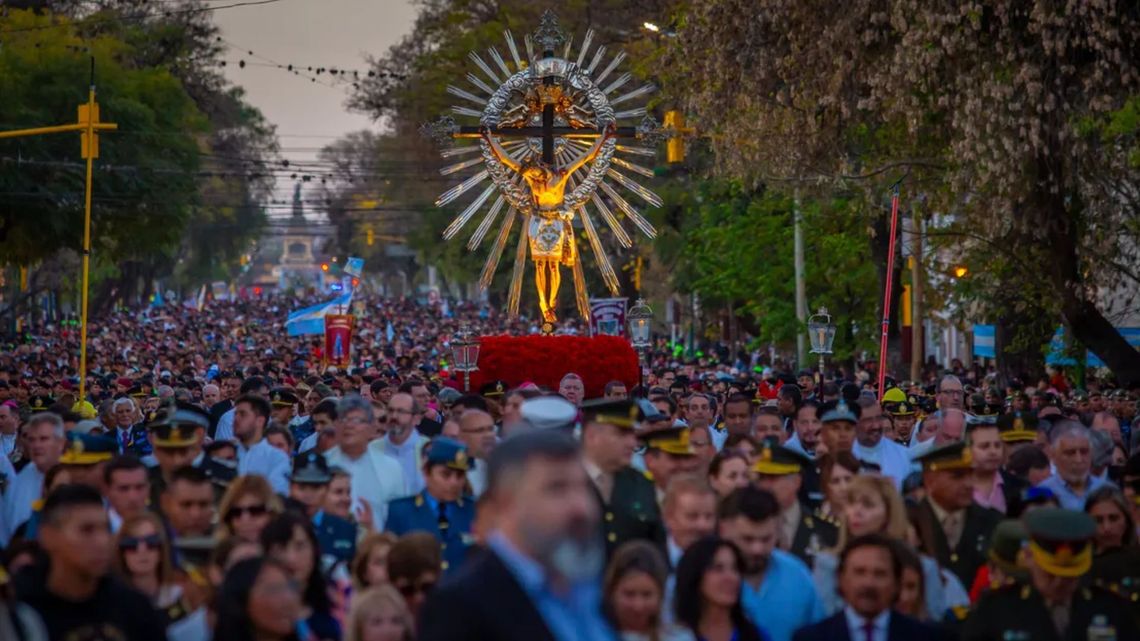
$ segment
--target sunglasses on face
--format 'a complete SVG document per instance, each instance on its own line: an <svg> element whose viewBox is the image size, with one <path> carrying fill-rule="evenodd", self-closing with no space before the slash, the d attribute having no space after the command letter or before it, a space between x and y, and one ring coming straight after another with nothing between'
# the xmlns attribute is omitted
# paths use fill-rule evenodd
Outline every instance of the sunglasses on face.
<svg viewBox="0 0 1140 641"><path fill-rule="evenodd" d="M424 581L417 583L405 583L397 586L397 590L406 598L410 598L418 594L426 595L431 593L435 585L435 581Z"/></svg>
<svg viewBox="0 0 1140 641"><path fill-rule="evenodd" d="M262 504L243 507L234 507L229 510L226 515L226 520L234 520L240 517L244 514L253 517L261 516L267 513L267 506Z"/></svg>
<svg viewBox="0 0 1140 641"><path fill-rule="evenodd" d="M119 549L123 551L134 551L139 549L144 545L150 549L159 549L161 542L161 538L157 533L143 537L126 537L119 541Z"/></svg>

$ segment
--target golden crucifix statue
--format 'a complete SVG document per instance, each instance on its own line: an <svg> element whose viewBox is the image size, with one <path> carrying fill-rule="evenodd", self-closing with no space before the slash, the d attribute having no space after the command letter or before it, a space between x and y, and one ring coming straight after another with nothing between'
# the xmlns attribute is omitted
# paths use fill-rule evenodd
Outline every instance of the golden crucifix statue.
<svg viewBox="0 0 1140 641"><path fill-rule="evenodd" d="M615 136L616 128L612 123L602 135L598 136L592 147L566 167L556 167L543 161L540 157L520 163L510 156L485 127L482 134L496 158L504 165L521 176L529 188L530 202L529 211L523 212L529 220L527 231L531 258L535 265L535 277L540 307L545 321L551 323L556 322L557 297L561 282L560 266L574 267L578 257L573 231L574 212L564 206L565 189L573 173L596 157L604 143Z"/></svg>

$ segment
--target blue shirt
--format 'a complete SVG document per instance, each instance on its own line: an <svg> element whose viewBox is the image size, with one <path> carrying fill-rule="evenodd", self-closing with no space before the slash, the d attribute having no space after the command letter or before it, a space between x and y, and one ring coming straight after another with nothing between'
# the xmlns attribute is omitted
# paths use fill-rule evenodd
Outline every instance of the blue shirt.
<svg viewBox="0 0 1140 641"><path fill-rule="evenodd" d="M545 571L539 564L519 551L500 533L496 532L488 539L488 546L497 554L528 596L556 641L617 641L617 636L601 614L602 596L600 581L596 580L574 584L566 594L557 594L551 591Z"/></svg>
<svg viewBox="0 0 1140 641"><path fill-rule="evenodd" d="M818 622L824 618L824 611L810 572L805 563L795 556L777 548L772 553L760 587L756 591L746 580L742 585L741 604L746 616L766 633L772 641L790 641L798 628Z"/></svg>
<svg viewBox="0 0 1140 641"><path fill-rule="evenodd" d="M288 496L289 491L291 468L289 457L283 452L272 446L264 438L246 450L240 442L237 443L238 457L238 475L259 475L265 478L270 484L275 493Z"/></svg>
<svg viewBox="0 0 1140 641"><path fill-rule="evenodd" d="M1105 480L1090 475L1086 483L1085 491L1081 494L1077 494L1068 483L1063 480L1058 474L1055 473L1040 483L1035 487L1046 488L1051 490L1058 500L1061 508L1076 511L1083 511L1087 496L1104 485L1112 485Z"/></svg>

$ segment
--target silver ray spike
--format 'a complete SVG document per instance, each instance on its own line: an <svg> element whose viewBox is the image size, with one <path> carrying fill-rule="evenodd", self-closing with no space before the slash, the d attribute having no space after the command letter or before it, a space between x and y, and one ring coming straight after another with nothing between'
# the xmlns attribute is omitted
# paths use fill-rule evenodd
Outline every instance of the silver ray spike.
<svg viewBox="0 0 1140 641"><path fill-rule="evenodd" d="M656 90L656 86L652 84L646 84L625 94L621 95L610 101L611 106L651 93Z"/></svg>
<svg viewBox="0 0 1140 641"><path fill-rule="evenodd" d="M590 309L589 296L586 287L585 278L581 259L575 261L572 267L572 271L575 290L575 298L576 304L579 314L585 322L589 322L590 316Z"/></svg>
<svg viewBox="0 0 1140 641"><path fill-rule="evenodd" d="M628 110L616 112L613 116L617 119L637 118L646 115L647 111L645 106Z"/></svg>
<svg viewBox="0 0 1140 641"><path fill-rule="evenodd" d="M524 38L524 44L530 64L532 64L536 59L534 48L534 44L530 34L527 34Z"/></svg>
<svg viewBox="0 0 1140 641"><path fill-rule="evenodd" d="M469 145L465 146L457 146L442 150L440 153L441 157L446 158L454 157L480 151L481 147L478 145Z"/></svg>
<svg viewBox="0 0 1140 641"><path fill-rule="evenodd" d="M503 73L505 78L510 78L512 74L509 70L504 60L497 50L493 47L488 48L488 53L492 59Z"/></svg>
<svg viewBox="0 0 1140 641"><path fill-rule="evenodd" d="M591 195L591 201L599 211L607 224L620 244L625 248L630 248L632 245L632 240L610 209L598 195L599 194L595 193Z"/></svg>
<svg viewBox="0 0 1140 641"><path fill-rule="evenodd" d="M512 317L517 317L520 303L522 282L525 268L528 243L527 231L530 215L526 215L523 220L516 252L513 272L509 290L508 315Z"/></svg>
<svg viewBox="0 0 1140 641"><path fill-rule="evenodd" d="M588 29L585 35L576 63L577 67L581 67L594 38L594 29Z"/></svg>
<svg viewBox="0 0 1140 641"><path fill-rule="evenodd" d="M595 52L587 68L587 72L592 75L595 69L605 55L606 49L605 45L600 45Z"/></svg>
<svg viewBox="0 0 1140 641"><path fill-rule="evenodd" d="M499 212L503 207L505 203L505 197L500 194L496 199L467 244L468 249L472 250L476 249L486 235L489 229L497 217Z"/></svg>
<svg viewBox="0 0 1140 641"><path fill-rule="evenodd" d="M603 181L599 184L602 189L614 202L634 223L648 238L655 238L657 233L653 226L609 184Z"/></svg>
<svg viewBox="0 0 1140 641"><path fill-rule="evenodd" d="M608 65L594 81L596 84L600 85L610 73L616 69L624 60L626 56L624 52L619 51L619 52Z"/></svg>
<svg viewBox="0 0 1140 641"><path fill-rule="evenodd" d="M506 41L513 61L516 67L516 70L522 70L523 67L518 48L512 33L509 29L504 31L504 36Z"/></svg>
<svg viewBox="0 0 1140 641"><path fill-rule="evenodd" d="M488 170L483 170L445 192L439 197L435 203L436 207L442 207L453 201L472 187L490 176Z"/></svg>
<svg viewBox="0 0 1140 641"><path fill-rule="evenodd" d="M465 107L456 105L451 107L451 111L456 114L461 115L469 116L477 118L481 118L483 114L479 111Z"/></svg>
<svg viewBox="0 0 1140 641"><path fill-rule="evenodd" d="M656 194L625 175L611 168L606 171L608 175L627 189L633 192L639 196L649 204L655 207L660 207L663 203L662 199Z"/></svg>
<svg viewBox="0 0 1140 641"><path fill-rule="evenodd" d="M654 171L650 169L615 156L611 160L612 163L646 177L651 178L655 177Z"/></svg>
<svg viewBox="0 0 1140 641"><path fill-rule="evenodd" d="M622 145L618 145L614 148L619 152L634 155L649 157L656 157L657 151L650 148Z"/></svg>
<svg viewBox="0 0 1140 641"><path fill-rule="evenodd" d="M473 74L469 72L465 75L467 80L488 94L492 95L496 92L492 87Z"/></svg>
<svg viewBox="0 0 1140 641"><path fill-rule="evenodd" d="M569 34L566 39L562 55L562 59L567 60L569 59L572 46L573 38L573 34Z"/></svg>
<svg viewBox="0 0 1140 641"><path fill-rule="evenodd" d="M503 80L499 79L497 75L492 70L475 51L471 51L468 56L470 60L476 64L487 76L496 85L502 84Z"/></svg>
<svg viewBox="0 0 1140 641"><path fill-rule="evenodd" d="M613 82L602 91L606 94L608 94L622 86L632 79L632 74L627 72L621 75Z"/></svg>
<svg viewBox="0 0 1140 641"><path fill-rule="evenodd" d="M511 208L503 222L501 228L483 269L479 281L479 288L484 291L489 287L508 240L515 219L517 215L515 209Z"/></svg>
<svg viewBox="0 0 1140 641"><path fill-rule="evenodd" d="M480 105L487 105L487 100L471 93L461 88L449 84L446 89L447 93L473 102Z"/></svg>
<svg viewBox="0 0 1140 641"><path fill-rule="evenodd" d="M601 243L595 227L586 208L582 206L579 210L586 235L595 255L595 257L607 288L616 295L620 288L617 276Z"/></svg>
<svg viewBox="0 0 1140 641"><path fill-rule="evenodd" d="M483 161L482 155L477 157L440 168L440 174L446 176L476 165Z"/></svg>
<svg viewBox="0 0 1140 641"><path fill-rule="evenodd" d="M474 215L496 189L496 185L492 183L473 201L453 221L443 232L443 238L450 241L459 231Z"/></svg>

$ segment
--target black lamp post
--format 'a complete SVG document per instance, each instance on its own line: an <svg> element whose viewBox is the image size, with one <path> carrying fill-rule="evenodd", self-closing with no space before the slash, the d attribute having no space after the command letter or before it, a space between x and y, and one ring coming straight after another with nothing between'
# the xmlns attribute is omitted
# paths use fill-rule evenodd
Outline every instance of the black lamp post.
<svg viewBox="0 0 1140 641"><path fill-rule="evenodd" d="M453 337L450 343L452 353L453 367L456 371L462 371L464 376L464 393L470 392L470 372L478 370L477 364L479 356L480 344L477 338L472 335L464 324Z"/></svg>
<svg viewBox="0 0 1140 641"><path fill-rule="evenodd" d="M628 335L632 346L639 354L639 388L643 396L648 396L644 387L644 365L645 355L651 345L651 324L653 316L653 310L647 305L643 299L639 298L637 302L626 314Z"/></svg>
<svg viewBox="0 0 1140 641"><path fill-rule="evenodd" d="M826 307L820 307L818 312L810 317L808 324L808 332L812 348L810 353L819 354L819 361L820 383L824 376L825 356L832 353L832 348L836 332L836 327L832 322L832 318L828 313Z"/></svg>

